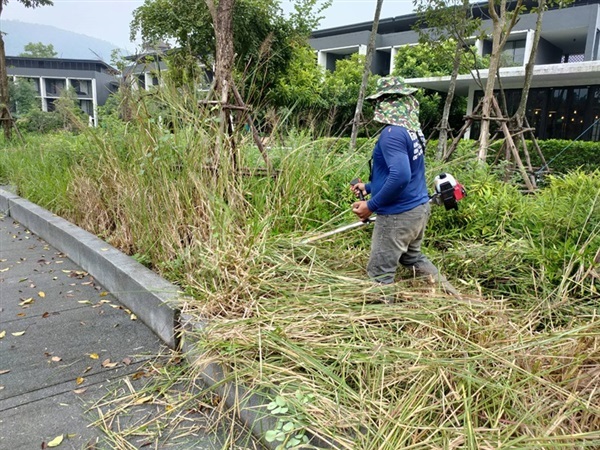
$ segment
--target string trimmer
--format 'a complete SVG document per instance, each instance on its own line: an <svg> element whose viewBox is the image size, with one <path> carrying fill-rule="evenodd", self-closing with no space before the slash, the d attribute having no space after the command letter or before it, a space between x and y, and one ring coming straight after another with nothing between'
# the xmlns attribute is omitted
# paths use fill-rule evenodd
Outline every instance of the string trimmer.
<svg viewBox="0 0 600 450"><path fill-rule="evenodd" d="M451 175L447 173L442 173L434 178L434 194L430 195L429 203L440 206L443 205L446 210L454 209L458 210L458 202L466 196L466 192L463 186ZM370 224L376 221L376 217L370 217L366 220L348 224L327 232L308 238L303 239L300 243L302 245L309 244L327 237ZM361 181L358 178L349 183L353 186ZM360 200L364 200L363 194L359 193Z"/></svg>

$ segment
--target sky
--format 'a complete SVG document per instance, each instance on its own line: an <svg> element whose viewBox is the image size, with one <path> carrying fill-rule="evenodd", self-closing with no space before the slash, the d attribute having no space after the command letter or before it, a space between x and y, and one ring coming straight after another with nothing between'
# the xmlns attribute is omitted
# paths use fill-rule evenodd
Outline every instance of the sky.
<svg viewBox="0 0 600 450"><path fill-rule="evenodd" d="M132 12L144 3L143 0L53 0L54 6L44 6L34 9L26 8L19 2L12 0L5 5L2 14L2 20L16 20L24 22L48 25L102 39L114 44L130 53L134 53L140 42L129 42L129 27L132 17ZM372 21L375 13L376 0L333 0L333 4L323 13L324 17L318 29L328 28L364 22ZM413 9L412 0L384 0L382 9L381 18L393 17L410 13ZM285 12L292 9L290 0L281 0L281 5Z"/></svg>

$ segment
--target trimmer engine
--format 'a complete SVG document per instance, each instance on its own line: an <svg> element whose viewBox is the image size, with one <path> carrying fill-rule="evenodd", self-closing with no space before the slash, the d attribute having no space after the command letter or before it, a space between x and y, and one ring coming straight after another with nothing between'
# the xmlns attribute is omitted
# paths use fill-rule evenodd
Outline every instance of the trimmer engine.
<svg viewBox="0 0 600 450"><path fill-rule="evenodd" d="M466 195L466 192L463 186L451 175L447 173L442 173L434 178L435 193L430 199L431 202L439 205L443 204L446 210L454 209L458 211L458 201L462 200Z"/></svg>

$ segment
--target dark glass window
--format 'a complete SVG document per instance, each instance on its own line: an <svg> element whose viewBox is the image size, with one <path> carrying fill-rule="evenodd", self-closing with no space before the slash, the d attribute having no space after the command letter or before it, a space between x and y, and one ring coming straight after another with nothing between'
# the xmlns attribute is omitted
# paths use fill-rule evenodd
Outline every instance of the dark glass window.
<svg viewBox="0 0 600 450"><path fill-rule="evenodd" d="M519 66L524 64L525 60L525 44L526 42L524 38L523 40L510 41L506 43L503 52L502 51L503 56L502 61L504 66Z"/></svg>

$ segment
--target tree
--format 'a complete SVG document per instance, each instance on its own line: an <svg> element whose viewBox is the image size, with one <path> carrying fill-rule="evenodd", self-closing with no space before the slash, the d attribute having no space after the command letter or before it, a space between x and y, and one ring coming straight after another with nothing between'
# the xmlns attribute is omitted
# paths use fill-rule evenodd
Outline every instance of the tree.
<svg viewBox="0 0 600 450"><path fill-rule="evenodd" d="M35 85L33 82L18 78L16 82L9 81L10 109L14 117L23 116L33 109L40 109L40 102L37 97L38 93Z"/></svg>
<svg viewBox="0 0 600 450"><path fill-rule="evenodd" d="M310 12L318 0L294 0L296 11L288 19L284 19L279 0L205 0L201 2L190 2L186 0L146 0L144 5L134 11L131 32L133 38L140 32L144 41L175 39L180 50L199 57L206 67L214 67L212 98L219 106L221 133L217 133L214 160L220 161L219 153L223 147L228 147L232 166L236 165L233 141L224 136L231 134L233 129L231 122L232 111L241 111L246 116L258 147L262 150L262 144L246 108L248 100L261 101L274 85L277 77L284 73L290 61L292 53L291 42L301 37L305 40L315 21L315 16ZM237 105L229 105L232 94ZM234 72L241 75L234 81ZM263 150L265 162L270 165ZM246 102L241 95L246 94Z"/></svg>
<svg viewBox="0 0 600 450"><path fill-rule="evenodd" d="M492 47L488 74L481 106L481 127L479 145L478 160L482 163L486 161L490 135L490 121L492 112L495 110L495 101L494 92L496 80L502 57L502 53L509 36L524 9L523 0L518 0L510 5L508 0L488 0L488 11L492 21ZM511 5L513 9L508 9Z"/></svg>
<svg viewBox="0 0 600 450"><path fill-rule="evenodd" d="M371 66L372 58L375 48L375 43L383 0L377 0L376 8L368 45L363 72L362 80L360 88L352 127L350 149L354 150L356 146L356 141L362 115L363 104L370 74L371 74Z"/></svg>
<svg viewBox="0 0 600 450"><path fill-rule="evenodd" d="M295 11L285 18L280 6L281 0L205 0L201 2L190 2L186 0L145 0L145 4L135 10L131 28L132 39L140 34L143 41L148 42L174 40L179 51L186 52L197 57L207 67L219 66L219 76L215 76L215 82L221 78L223 65L228 66L239 75L236 80L241 92L253 103L261 102L277 82L278 77L284 74L292 58L294 42L306 40L311 30L315 28L319 20L318 14L329 2L316 8L317 0L294 0ZM232 61L216 61L217 53L223 58L232 53L236 58ZM223 39L216 36L220 32Z"/></svg>
<svg viewBox="0 0 600 450"><path fill-rule="evenodd" d="M454 45L451 58L452 64L450 82L440 122L438 126L439 134L438 147L436 155L438 159L442 159L446 154L448 134L450 129L449 120L458 75L465 56L470 54L465 40L476 32L480 28L481 20L472 18L468 0L415 0L416 12L422 16L416 26L422 43L427 43L440 50L444 53L445 48L449 49L447 44L450 40ZM477 61L472 61L473 66L470 68L475 68ZM424 28L422 24L426 24L429 28Z"/></svg>
<svg viewBox="0 0 600 450"><path fill-rule="evenodd" d="M425 41L416 45L404 46L399 48L395 58L393 74L407 78L415 78L444 76L453 71L453 56L456 46L452 39L447 39L442 43L433 43ZM437 125L441 123L444 105L442 96L438 93L424 90L420 90L415 94L420 104L420 121L425 135L431 135L435 130ZM466 109L466 100L463 96L452 100L448 118L449 126L462 122ZM458 73L469 73L473 66L472 52L461 52L461 60ZM479 66L486 65L485 61L478 59L475 64Z"/></svg>
<svg viewBox="0 0 600 450"><path fill-rule="evenodd" d="M54 49L53 45L51 44L46 45L41 42L34 43L30 42L24 46L24 51L18 56L24 57L47 58L55 58L58 54Z"/></svg>
<svg viewBox="0 0 600 450"><path fill-rule="evenodd" d="M5 137L10 140L11 134L12 120L9 109L10 98L7 73L6 62L5 47L2 33L0 31L0 121L2 121ZM28 8L34 8L46 5L53 5L52 0L16 0ZM2 0L0 3L0 18L4 7L8 2L8 0Z"/></svg>

